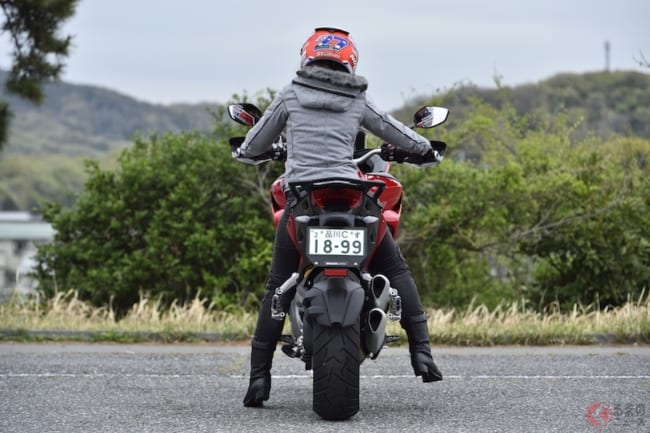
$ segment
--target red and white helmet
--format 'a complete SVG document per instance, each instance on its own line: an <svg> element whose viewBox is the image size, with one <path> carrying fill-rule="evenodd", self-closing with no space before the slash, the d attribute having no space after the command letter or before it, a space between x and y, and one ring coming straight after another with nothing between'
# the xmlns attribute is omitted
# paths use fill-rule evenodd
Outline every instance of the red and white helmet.
<svg viewBox="0 0 650 433"><path fill-rule="evenodd" d="M320 27L315 29L301 48L301 68L315 61L323 60L330 61L343 65L348 72L354 74L358 59L358 52L348 32L340 29L328 27Z"/></svg>

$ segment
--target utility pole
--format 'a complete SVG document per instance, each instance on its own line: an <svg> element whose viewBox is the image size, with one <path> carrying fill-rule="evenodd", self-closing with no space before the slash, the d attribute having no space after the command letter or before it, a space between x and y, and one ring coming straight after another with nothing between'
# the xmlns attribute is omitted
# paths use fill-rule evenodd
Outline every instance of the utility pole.
<svg viewBox="0 0 650 433"><path fill-rule="evenodd" d="M610 70L610 43L609 41L605 41L604 45L605 49L605 71L609 72Z"/></svg>

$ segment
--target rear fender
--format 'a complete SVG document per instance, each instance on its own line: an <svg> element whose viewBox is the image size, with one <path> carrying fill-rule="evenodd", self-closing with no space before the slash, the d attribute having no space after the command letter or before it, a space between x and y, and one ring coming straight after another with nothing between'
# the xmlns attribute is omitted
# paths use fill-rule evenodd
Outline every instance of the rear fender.
<svg viewBox="0 0 650 433"><path fill-rule="evenodd" d="M357 322L363 308L365 297L365 292L359 281L355 279L347 277L329 277L321 276L305 294L304 303L307 318L315 321L323 326L329 326L338 325L342 327L351 326Z"/></svg>

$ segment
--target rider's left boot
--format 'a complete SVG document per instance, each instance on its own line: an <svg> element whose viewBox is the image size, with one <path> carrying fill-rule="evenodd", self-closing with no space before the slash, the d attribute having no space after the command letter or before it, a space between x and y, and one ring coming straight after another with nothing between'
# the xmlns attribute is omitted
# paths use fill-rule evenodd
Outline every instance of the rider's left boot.
<svg viewBox="0 0 650 433"><path fill-rule="evenodd" d="M442 374L433 360L429 339L427 320L425 314L415 316L403 317L400 323L407 334L412 367L416 376L421 376L423 382L433 382L443 380Z"/></svg>
<svg viewBox="0 0 650 433"><path fill-rule="evenodd" d="M272 360L277 342L261 342L253 339L251 350L251 365L249 385L248 389L243 401L244 407L263 407L263 401L267 401L270 397L271 383L271 374Z"/></svg>
<svg viewBox="0 0 650 433"><path fill-rule="evenodd" d="M243 401L245 407L263 407L263 402L269 400L271 385L271 370L273 357L276 346L281 337L284 321L273 319L271 313L271 309L274 292L268 288L262 302L254 335L251 344L250 380L248 389ZM288 305L284 305L285 311L288 311Z"/></svg>

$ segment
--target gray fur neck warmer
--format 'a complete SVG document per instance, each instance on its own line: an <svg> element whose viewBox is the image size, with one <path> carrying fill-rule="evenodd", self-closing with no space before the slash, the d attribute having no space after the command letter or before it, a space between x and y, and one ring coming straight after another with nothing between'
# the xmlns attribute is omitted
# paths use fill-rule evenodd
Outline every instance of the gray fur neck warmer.
<svg viewBox="0 0 650 433"><path fill-rule="evenodd" d="M345 72L332 70L315 66L309 66L297 71L297 76L307 79L312 79L336 85L364 91L367 89L368 85L367 79L363 77Z"/></svg>

